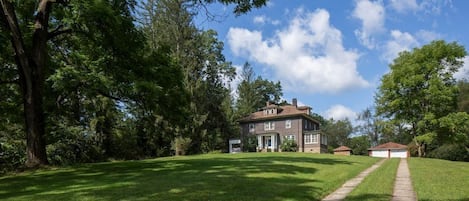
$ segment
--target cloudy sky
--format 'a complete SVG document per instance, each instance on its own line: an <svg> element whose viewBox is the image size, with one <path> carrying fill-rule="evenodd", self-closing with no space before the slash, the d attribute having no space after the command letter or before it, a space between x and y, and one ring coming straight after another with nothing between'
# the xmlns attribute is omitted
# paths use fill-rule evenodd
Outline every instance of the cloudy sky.
<svg viewBox="0 0 469 201"><path fill-rule="evenodd" d="M389 71L389 65L400 51L407 50L424 45L433 40L442 39L451 42L455 41L469 49L469 28L467 24L469 20L469 0L390 0L380 1L358 0L352 1L300 0L272 0L266 7L254 10L248 14L237 17L231 14L231 9L221 5L211 5L212 14L220 16L216 21L208 21L201 17L197 21L199 27L217 30L219 39L225 43L224 55L239 69L247 60L253 67L256 74L273 81L281 81L283 88L284 98L290 102L292 98L298 98L299 103L311 106L314 112L329 118L339 119L346 118L355 119L357 113L373 105L375 92L380 83L380 78ZM469 57L465 57L466 65L456 78L469 77Z"/></svg>

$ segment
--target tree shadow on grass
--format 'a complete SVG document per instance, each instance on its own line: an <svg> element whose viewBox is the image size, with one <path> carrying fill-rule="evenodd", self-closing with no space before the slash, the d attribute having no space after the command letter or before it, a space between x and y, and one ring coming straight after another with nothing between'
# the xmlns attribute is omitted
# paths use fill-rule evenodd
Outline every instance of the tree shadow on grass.
<svg viewBox="0 0 469 201"><path fill-rule="evenodd" d="M362 195L351 196L347 196L345 200L346 201L387 201L391 200L392 196L393 195L385 194L360 194Z"/></svg>
<svg viewBox="0 0 469 201"><path fill-rule="evenodd" d="M85 200L208 200L319 200L326 192L331 190L324 187L327 179L314 177L319 168L307 164L332 165L343 164L350 165L354 162L339 159L310 157L257 155L253 157L248 154L238 156L220 155L205 158L179 157L164 159L93 164L89 164L68 168L59 169L55 171L40 171L32 174L0 178L0 199L39 200Z"/></svg>

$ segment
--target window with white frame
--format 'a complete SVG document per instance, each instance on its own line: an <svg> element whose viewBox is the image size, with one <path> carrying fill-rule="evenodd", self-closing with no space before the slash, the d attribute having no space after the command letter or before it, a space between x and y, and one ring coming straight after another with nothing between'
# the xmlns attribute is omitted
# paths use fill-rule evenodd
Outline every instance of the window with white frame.
<svg viewBox="0 0 469 201"><path fill-rule="evenodd" d="M285 128L289 129L290 127L291 129L291 120L286 120L285 123Z"/></svg>
<svg viewBox="0 0 469 201"><path fill-rule="evenodd" d="M254 132L255 130L255 124L254 123L250 123L249 126L249 132Z"/></svg>
<svg viewBox="0 0 469 201"><path fill-rule="evenodd" d="M285 139L290 140L295 140L295 135L288 135L284 136Z"/></svg>
<svg viewBox="0 0 469 201"><path fill-rule="evenodd" d="M264 125L264 130L266 131L270 130L274 130L275 128L275 123L273 122L265 122Z"/></svg>
<svg viewBox="0 0 469 201"><path fill-rule="evenodd" d="M305 134L304 137L304 143L307 144L317 144L318 142L318 134Z"/></svg>

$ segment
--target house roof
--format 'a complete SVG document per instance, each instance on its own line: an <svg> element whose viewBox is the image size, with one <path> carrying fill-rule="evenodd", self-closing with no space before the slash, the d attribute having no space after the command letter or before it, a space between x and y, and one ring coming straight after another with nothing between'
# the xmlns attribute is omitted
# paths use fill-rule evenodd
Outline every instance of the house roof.
<svg viewBox="0 0 469 201"><path fill-rule="evenodd" d="M252 122L264 120L278 119L290 117L302 116L313 121L317 123L319 123L320 122L316 120L309 115L309 114L311 107L307 106L300 106L298 107L294 105L286 105L282 106L274 105L268 105L262 109L273 108L277 108L277 113L275 114L269 114L265 115L263 110L252 113L249 115L237 121L242 122Z"/></svg>
<svg viewBox="0 0 469 201"><path fill-rule="evenodd" d="M397 149L405 149L409 148L405 145L400 144L392 142L388 142L388 143L383 144L373 147L367 150L380 150Z"/></svg>
<svg viewBox="0 0 469 201"><path fill-rule="evenodd" d="M352 149L346 146L341 146L333 150L334 152L341 151L351 151Z"/></svg>

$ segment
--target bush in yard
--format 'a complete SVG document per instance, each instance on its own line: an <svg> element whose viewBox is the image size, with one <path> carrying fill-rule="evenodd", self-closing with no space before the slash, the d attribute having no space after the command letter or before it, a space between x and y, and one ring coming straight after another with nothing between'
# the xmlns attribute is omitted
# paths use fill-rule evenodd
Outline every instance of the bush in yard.
<svg viewBox="0 0 469 201"><path fill-rule="evenodd" d="M281 143L280 147L283 153L284 152L296 152L297 150L297 145L295 141L291 139L286 139Z"/></svg>
<svg viewBox="0 0 469 201"><path fill-rule="evenodd" d="M469 161L469 151L465 145L463 144L445 144L437 148L428 154L428 157L432 158L436 158L454 161Z"/></svg>
<svg viewBox="0 0 469 201"><path fill-rule="evenodd" d="M258 150L256 150L258 142L257 141L257 136L253 135L248 135L243 138L242 146L243 152L255 152Z"/></svg>
<svg viewBox="0 0 469 201"><path fill-rule="evenodd" d="M25 141L21 140L16 140L18 141L0 142L0 174L20 168L22 168L24 163L26 159L24 156L27 154L25 152L26 148Z"/></svg>

